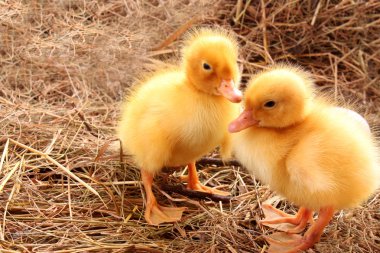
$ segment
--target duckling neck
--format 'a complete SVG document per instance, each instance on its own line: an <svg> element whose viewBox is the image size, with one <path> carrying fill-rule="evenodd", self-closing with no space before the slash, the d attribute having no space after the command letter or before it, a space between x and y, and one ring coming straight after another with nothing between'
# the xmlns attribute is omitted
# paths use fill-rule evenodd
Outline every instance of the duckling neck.
<svg viewBox="0 0 380 253"><path fill-rule="evenodd" d="M293 118L289 119L288 124L283 126L281 130L285 130L287 129L296 127L302 124L316 109L316 105L313 100L307 100L305 104L303 109L296 118L292 119Z"/></svg>
<svg viewBox="0 0 380 253"><path fill-rule="evenodd" d="M196 84L196 83L186 76L185 77L185 82L184 82L187 87L193 92L200 96L206 96L209 98L207 99L213 98L217 100L220 100L221 98L222 97L211 93L204 89L199 88L202 86Z"/></svg>

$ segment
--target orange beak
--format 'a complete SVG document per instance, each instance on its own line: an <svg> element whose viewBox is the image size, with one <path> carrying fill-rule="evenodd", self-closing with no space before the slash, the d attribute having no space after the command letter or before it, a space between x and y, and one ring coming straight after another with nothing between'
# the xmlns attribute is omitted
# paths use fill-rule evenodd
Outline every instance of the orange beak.
<svg viewBox="0 0 380 253"><path fill-rule="evenodd" d="M254 125L258 124L259 122L258 120L254 119L253 115L252 110L244 110L236 119L229 124L228 129L229 132L234 133L241 131L245 129Z"/></svg>
<svg viewBox="0 0 380 253"><path fill-rule="evenodd" d="M239 89L235 87L234 81L231 79L229 80L222 80L221 84L218 89L218 92L221 92L219 93L230 101L234 103L239 103L242 99L242 93Z"/></svg>

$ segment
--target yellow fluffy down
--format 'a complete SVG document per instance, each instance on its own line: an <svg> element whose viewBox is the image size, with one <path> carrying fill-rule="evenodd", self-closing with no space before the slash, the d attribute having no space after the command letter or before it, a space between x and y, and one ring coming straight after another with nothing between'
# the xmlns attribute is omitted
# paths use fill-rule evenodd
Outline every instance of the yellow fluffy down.
<svg viewBox="0 0 380 253"><path fill-rule="evenodd" d="M197 159L228 139L227 132L227 125L237 114L237 107L222 97L211 97L188 86L183 85L184 77L182 73L174 71L160 74L141 86L124 105L122 119L119 125L119 137L122 141L123 147L127 153L134 155L136 162L140 167L155 173L165 166L176 166L185 165Z"/></svg>
<svg viewBox="0 0 380 253"><path fill-rule="evenodd" d="M228 78L238 84L240 78L237 62L237 47L230 37L217 30L214 34L210 28L191 35L185 44L188 49L183 49L184 53L191 49L194 54L184 56L182 65L177 68L163 69L152 75L139 85L135 89L128 97L122 108L122 116L118 128L118 135L122 142L123 148L126 153L133 155L136 163L142 169L155 173L165 166L181 166L193 162L214 149L217 145L222 145L222 156L228 157L230 150L230 135L227 130L228 123L238 114L238 105L230 102L225 97L213 94L223 78ZM203 70L202 65L205 61L212 66L212 70ZM198 33L199 39L195 38Z"/></svg>
<svg viewBox="0 0 380 253"><path fill-rule="evenodd" d="M311 97L314 92L309 79L305 80L305 86L293 85L288 72L292 76L296 75L302 79L304 75L298 75L294 69L281 66L279 71L275 68L257 76L249 83L254 85L248 87L245 96L245 104L253 108L254 113L264 123L267 117L271 119L270 127L255 125L233 135L233 146L237 159L256 176L278 193L298 205L317 210L324 206L331 206L337 209L341 209L356 206L368 198L379 185L380 174L379 151L364 119L356 113L348 109L340 108L317 96ZM275 108L267 109L256 103L265 95L265 100L272 99L278 103ZM273 82L268 79L272 73L276 76L282 72L284 76ZM283 113L289 122L297 122L284 126L281 122ZM272 89L272 93L268 96L267 91L262 94L261 89ZM296 106L292 104L294 100L299 100ZM287 107L297 109L287 111ZM261 80L265 81L261 87ZM288 93L283 90L290 89Z"/></svg>

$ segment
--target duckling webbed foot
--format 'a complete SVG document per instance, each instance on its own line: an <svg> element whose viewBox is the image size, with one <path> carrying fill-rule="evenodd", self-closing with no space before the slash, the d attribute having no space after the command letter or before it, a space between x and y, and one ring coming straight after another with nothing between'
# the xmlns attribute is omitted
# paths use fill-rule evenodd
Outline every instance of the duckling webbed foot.
<svg viewBox="0 0 380 253"><path fill-rule="evenodd" d="M180 175L179 180L183 182L187 182L187 188L191 190L200 191L223 196L227 196L232 195L228 192L223 191L213 188L202 185L199 181L198 178L189 180L189 176L187 175L183 176L181 176Z"/></svg>
<svg viewBox="0 0 380 253"><path fill-rule="evenodd" d="M146 221L151 225L158 225L165 222L175 222L181 219L183 211L187 209L186 207L179 208L173 207L164 207L159 205L152 191L153 174L145 170L141 170L141 175L146 194L146 207L144 216Z"/></svg>
<svg viewBox="0 0 380 253"><path fill-rule="evenodd" d="M188 182L187 188L193 190L198 191L205 192L213 194L225 196L229 196L230 194L229 192L223 191L213 188L202 185L199 181L198 183L189 184Z"/></svg>
<svg viewBox="0 0 380 253"><path fill-rule="evenodd" d="M146 207L145 214L144 216L146 221L151 225L158 225L165 222L175 222L180 220L182 216L183 211L185 211L186 207L177 208L175 207L165 207L160 205L156 202L154 200L154 203L148 203Z"/></svg>
<svg viewBox="0 0 380 253"><path fill-rule="evenodd" d="M313 213L311 210L301 207L296 215L291 215L284 212L268 204L263 204L262 207L265 217L265 219L260 221L260 224L282 231L289 233L298 233L303 231L306 227L308 222L312 221L312 217Z"/></svg>
<svg viewBox="0 0 380 253"><path fill-rule="evenodd" d="M206 192L213 194L215 194L225 196L229 196L230 194L231 193L227 192L216 189L202 185L199 181L199 179L196 170L195 163L190 163L188 166L188 171L189 173L187 179L188 179L187 188L192 190Z"/></svg>
<svg viewBox="0 0 380 253"><path fill-rule="evenodd" d="M263 238L267 239L266 240L270 245L268 251L270 253L284 253L299 252L298 249L294 249L301 243L303 237L301 235L295 234L290 234L282 232L277 232Z"/></svg>
<svg viewBox="0 0 380 253"><path fill-rule="evenodd" d="M265 236L265 238L270 245L268 252L277 253L297 253L310 248L319 241L324 229L327 225L331 219L334 213L334 209L331 207L327 207L325 208L321 208L318 219L306 232L303 236L295 234L291 234L282 232L278 232L274 233L269 236Z"/></svg>

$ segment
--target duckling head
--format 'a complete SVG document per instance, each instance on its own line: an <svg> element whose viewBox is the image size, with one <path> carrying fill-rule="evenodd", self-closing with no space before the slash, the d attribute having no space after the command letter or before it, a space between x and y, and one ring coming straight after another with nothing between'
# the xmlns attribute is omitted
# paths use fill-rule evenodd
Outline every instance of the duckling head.
<svg viewBox="0 0 380 253"><path fill-rule="evenodd" d="M240 80L239 68L237 63L238 53L238 46L234 37L225 31L220 29L213 29L204 28L190 32L185 41L182 53L183 64L189 83L199 90L208 94L219 96L223 96L232 102L236 103L242 101L242 94L238 87Z"/></svg>
<svg viewBox="0 0 380 253"><path fill-rule="evenodd" d="M295 67L287 66L278 66L258 74L250 80L245 93L244 103L245 109L237 119L230 123L229 128L229 132L238 132L242 130L253 126L269 128L285 128L301 122L310 112L314 94L313 81L307 72Z"/></svg>

